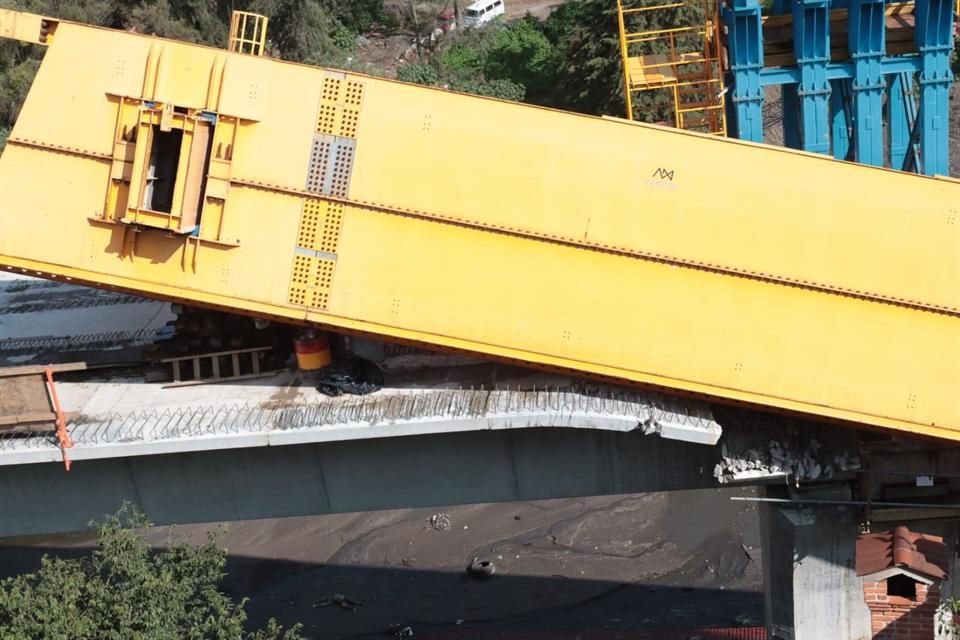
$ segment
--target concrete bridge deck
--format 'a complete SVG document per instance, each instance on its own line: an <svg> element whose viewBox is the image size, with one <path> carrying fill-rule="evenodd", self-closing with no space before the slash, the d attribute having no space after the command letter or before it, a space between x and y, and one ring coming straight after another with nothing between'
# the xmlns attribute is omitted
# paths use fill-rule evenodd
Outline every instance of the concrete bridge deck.
<svg viewBox="0 0 960 640"><path fill-rule="evenodd" d="M823 435L805 431L791 441L780 424L775 433L756 429L725 430L706 404L628 389L589 384L561 376L448 356L401 354L386 359L387 386L371 395L328 397L318 391L311 375L289 369L261 379L177 388L146 382L141 374L96 370L62 376L56 387L69 420L71 470L65 472L60 445L52 432L0 434L0 513L0 537L82 530L91 519L116 510L124 500L139 505L157 524L251 519L380 509L703 488L740 480L753 482L828 475L856 464L835 465L834 448L814 446ZM92 345L101 350L113 335L120 350L150 342L171 316L169 305L36 280L0 281L0 365L42 364L52 352L65 362Z"/></svg>
<svg viewBox="0 0 960 640"><path fill-rule="evenodd" d="M704 404L681 402L635 392L501 389L493 390L435 389L385 389L366 397L319 398L311 387L291 388L299 398L295 402L257 401L255 397L277 395L271 387L246 383L206 390L206 403L191 402L172 390L158 390L159 385L95 383L93 397L84 404L74 404L79 386L90 387L91 383L61 385L65 405L80 407L80 416L67 426L74 446L68 450L73 461L243 448L323 443L351 440L478 431L556 427L621 432L638 431L667 438L711 445L718 441L722 431ZM61 461L60 447L53 434L0 436L0 466ZM297 374L285 373L266 380L284 389ZM105 395L118 397L110 412L90 411L103 403ZM150 397L162 394L162 401L152 402ZM147 409L124 410L138 405Z"/></svg>

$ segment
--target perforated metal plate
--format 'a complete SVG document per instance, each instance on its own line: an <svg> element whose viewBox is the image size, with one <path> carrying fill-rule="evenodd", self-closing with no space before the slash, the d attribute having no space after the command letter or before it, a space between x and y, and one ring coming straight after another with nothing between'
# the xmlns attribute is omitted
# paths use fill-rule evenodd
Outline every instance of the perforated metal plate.
<svg viewBox="0 0 960 640"><path fill-rule="evenodd" d="M323 102L334 103L338 101L342 83L342 73L335 73L330 75L329 75L324 79L321 99Z"/></svg>
<svg viewBox="0 0 960 640"><path fill-rule="evenodd" d="M354 159L355 141L342 138L338 138L333 151L332 158L332 168L329 184L325 183L324 187L329 194L344 197L348 194Z"/></svg>
<svg viewBox="0 0 960 640"><path fill-rule="evenodd" d="M337 106L330 104L321 104L318 116L316 130L317 133L331 134L335 133L337 118Z"/></svg>
<svg viewBox="0 0 960 640"><path fill-rule="evenodd" d="M313 198L305 200L303 205L297 244L298 248L334 255L337 251L344 207L342 203L332 202Z"/></svg>
<svg viewBox="0 0 960 640"><path fill-rule="evenodd" d="M329 71L323 82L306 178L305 190L313 194L348 197L354 161L357 131L364 92L364 82L350 79L343 73ZM344 209L344 204L316 198L306 198L303 203L288 300L293 304L324 309L327 307L334 274Z"/></svg>
<svg viewBox="0 0 960 640"><path fill-rule="evenodd" d="M292 304L322 309L327 308L335 270L339 240L344 212L344 204L316 198L306 198L303 203L296 247L295 246L288 300Z"/></svg>
<svg viewBox="0 0 960 640"><path fill-rule="evenodd" d="M343 197L348 195L354 160L355 140L326 134L315 134L312 146L305 187L308 192Z"/></svg>
<svg viewBox="0 0 960 640"><path fill-rule="evenodd" d="M315 136L312 144L305 187L308 192L321 193L323 185L327 172L328 160L332 143L332 136Z"/></svg>
<svg viewBox="0 0 960 640"><path fill-rule="evenodd" d="M322 134L326 134L352 138L356 138L360 110L362 103L364 91L364 84L360 81L346 80L342 77L328 76L324 80L317 117L316 132Z"/></svg>
<svg viewBox="0 0 960 640"><path fill-rule="evenodd" d="M296 254L294 258L293 271L288 295L288 299L291 304L325 309L328 304L336 263L333 259L322 258L315 255Z"/></svg>
<svg viewBox="0 0 960 640"><path fill-rule="evenodd" d="M332 280L335 266L335 262L331 260L319 260L318 258L317 263L311 306L319 308L326 308L328 304L329 294L332 284Z"/></svg>

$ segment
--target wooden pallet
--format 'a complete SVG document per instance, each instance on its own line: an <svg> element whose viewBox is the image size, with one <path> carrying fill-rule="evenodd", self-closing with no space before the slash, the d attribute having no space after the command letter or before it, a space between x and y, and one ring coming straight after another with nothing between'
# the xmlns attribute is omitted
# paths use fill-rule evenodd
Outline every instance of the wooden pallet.
<svg viewBox="0 0 960 640"><path fill-rule="evenodd" d="M0 368L0 433L6 434L29 433L51 431L55 433L60 446L66 471L70 470L71 462L66 450L73 446L67 428L67 423L72 414L66 414L61 407L53 377L54 373L84 370L88 367L85 362L62 364Z"/></svg>
<svg viewBox="0 0 960 640"><path fill-rule="evenodd" d="M58 416L56 403L51 386L45 378L47 369L52 373L85 370L88 366L83 362L43 366L25 366L0 368L0 433L18 433L56 430ZM64 418L68 420L70 416L65 414Z"/></svg>

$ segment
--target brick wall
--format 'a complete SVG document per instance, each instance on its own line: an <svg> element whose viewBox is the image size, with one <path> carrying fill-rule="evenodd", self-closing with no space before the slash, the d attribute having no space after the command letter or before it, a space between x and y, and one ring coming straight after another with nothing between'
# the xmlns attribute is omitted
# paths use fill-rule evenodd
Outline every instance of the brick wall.
<svg viewBox="0 0 960 640"><path fill-rule="evenodd" d="M864 592L866 603L871 612L873 640L933 640L935 615L940 599L939 584L927 585L916 583L916 599L912 600L887 593L887 581L869 582L864 581Z"/></svg>

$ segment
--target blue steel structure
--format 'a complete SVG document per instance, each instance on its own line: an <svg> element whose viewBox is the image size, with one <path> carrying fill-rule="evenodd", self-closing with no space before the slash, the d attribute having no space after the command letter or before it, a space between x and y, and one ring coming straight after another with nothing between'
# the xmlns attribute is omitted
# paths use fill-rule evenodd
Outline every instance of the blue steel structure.
<svg viewBox="0 0 960 640"><path fill-rule="evenodd" d="M780 84L783 98L783 133L786 146L862 163L933 175L949 175L949 91L953 78L949 64L954 42L955 0L915 0L911 2L868 0L776 0L768 7L770 16L786 16L792 23L792 64L765 65L765 16L758 0L727 0L720 10L725 29L728 64L726 83L730 90L727 111L729 136L759 142L764 140L763 107L765 86ZM891 55L886 36L891 23L903 34L913 29L913 42L901 43ZM847 33L831 34L832 29L845 24ZM846 34L846 45L830 41Z"/></svg>

